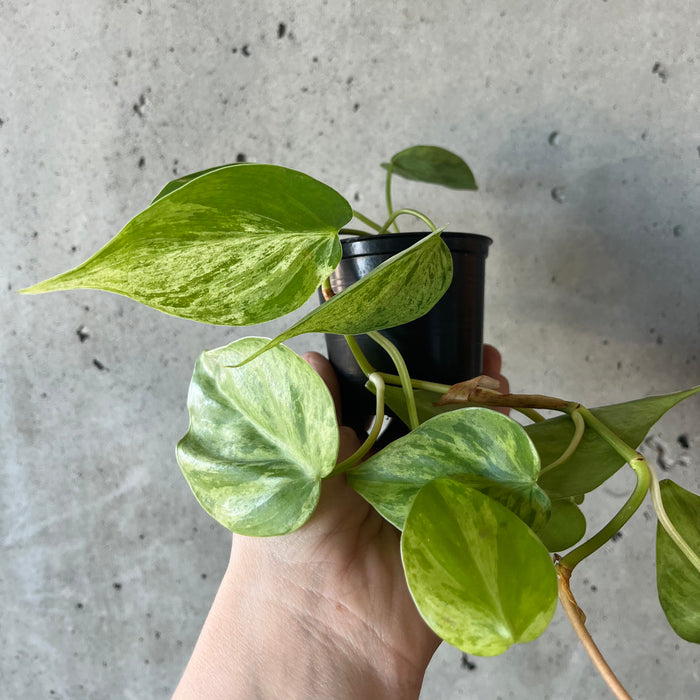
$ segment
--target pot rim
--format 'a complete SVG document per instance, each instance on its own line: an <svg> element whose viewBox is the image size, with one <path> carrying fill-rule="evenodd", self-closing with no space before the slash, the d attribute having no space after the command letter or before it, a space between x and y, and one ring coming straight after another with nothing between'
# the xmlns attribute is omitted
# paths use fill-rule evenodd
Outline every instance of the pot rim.
<svg viewBox="0 0 700 700"><path fill-rule="evenodd" d="M340 234L343 253L343 259L385 253L394 253L399 252L407 247L405 243L406 239L416 242L421 238L430 234L430 231L414 231L410 232L390 233L379 235ZM453 252L467 252L480 253L487 257L489 246L493 243L493 239L485 235L465 232L445 231L440 235ZM363 248L369 243L371 247L370 251Z"/></svg>

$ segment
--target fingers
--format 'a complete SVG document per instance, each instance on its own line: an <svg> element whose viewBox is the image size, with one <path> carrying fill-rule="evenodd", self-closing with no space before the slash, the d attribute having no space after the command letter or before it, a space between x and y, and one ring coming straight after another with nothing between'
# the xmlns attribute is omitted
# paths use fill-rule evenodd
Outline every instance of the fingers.
<svg viewBox="0 0 700 700"><path fill-rule="evenodd" d="M341 414L341 408L340 391L337 377L330 362L322 355L316 352L309 352L301 356L322 379L328 388L334 401L336 415L338 423L341 424L342 415Z"/></svg>
<svg viewBox="0 0 700 700"><path fill-rule="evenodd" d="M499 380L499 391L502 393L509 393L509 383L506 377L501 374L502 360L500 352L493 346L485 344L483 348L483 364L484 374Z"/></svg>
<svg viewBox="0 0 700 700"><path fill-rule="evenodd" d="M502 364L501 353L492 345L484 344L483 349L483 362L484 374L494 377L500 373Z"/></svg>

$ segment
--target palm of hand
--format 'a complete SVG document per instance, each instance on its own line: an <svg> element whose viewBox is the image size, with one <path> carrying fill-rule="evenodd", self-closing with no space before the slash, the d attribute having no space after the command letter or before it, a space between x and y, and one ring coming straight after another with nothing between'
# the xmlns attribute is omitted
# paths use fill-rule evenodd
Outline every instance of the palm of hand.
<svg viewBox="0 0 700 700"><path fill-rule="evenodd" d="M333 665L341 658L361 674L373 673L395 686L410 685L419 687L429 661L440 642L418 613L407 586L400 557L400 533L345 483L345 475L324 481L318 506L309 522L297 531L283 537L262 539L234 536L232 560L244 557L248 566L260 573L258 595L272 597L302 625L299 632L305 645L320 645L326 663ZM339 393L335 376L328 360L312 352L304 357L325 381L336 403L336 412L340 416ZM341 426L338 461L342 461L360 447L357 437L351 429ZM500 356L492 347L485 346L485 372L501 379L503 389L507 391L507 383L500 375ZM274 590L266 592L272 577Z"/></svg>

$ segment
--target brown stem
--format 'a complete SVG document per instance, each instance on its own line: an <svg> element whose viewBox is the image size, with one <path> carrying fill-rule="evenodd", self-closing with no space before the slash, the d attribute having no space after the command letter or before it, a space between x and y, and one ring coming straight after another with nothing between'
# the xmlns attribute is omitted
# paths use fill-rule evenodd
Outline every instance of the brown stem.
<svg viewBox="0 0 700 700"><path fill-rule="evenodd" d="M592 638L585 625L586 617L576 602L570 587L571 569L559 563L557 566L559 599L580 641L603 679L618 700L633 700L627 692L608 665Z"/></svg>
<svg viewBox="0 0 700 700"><path fill-rule="evenodd" d="M538 409L565 411L573 409L577 404L557 398L533 394L501 394L492 390L481 387L477 387L470 393L469 400L491 406L506 406L514 408L524 407Z"/></svg>

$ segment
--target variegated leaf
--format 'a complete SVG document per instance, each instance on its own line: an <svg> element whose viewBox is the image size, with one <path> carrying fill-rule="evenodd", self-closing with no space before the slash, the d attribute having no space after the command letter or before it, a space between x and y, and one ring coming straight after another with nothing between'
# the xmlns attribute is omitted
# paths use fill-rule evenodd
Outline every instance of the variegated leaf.
<svg viewBox="0 0 700 700"><path fill-rule="evenodd" d="M402 558L408 586L420 613L431 628L444 640L465 652L486 657L504 653L512 644L532 641L546 629L556 609L557 595L556 573L548 552L532 530L506 508L483 494L451 479L438 479L423 486L413 501L401 539Z"/></svg>
<svg viewBox="0 0 700 700"><path fill-rule="evenodd" d="M450 251L440 236L441 231L436 231L422 239L416 244L385 261L355 283L316 308L260 350L254 357L279 343L301 334L313 332L347 335L357 335L405 324L427 313L447 291L452 278L452 259Z"/></svg>
<svg viewBox="0 0 700 700"><path fill-rule="evenodd" d="M342 255L337 231L353 217L350 205L334 190L302 173L272 165L242 164L214 169L190 181L161 198L128 223L122 231L91 258L74 269L24 290L25 294L82 288L101 289L122 294L166 313L202 322L237 326L264 322L281 316L301 306L337 265Z"/></svg>
<svg viewBox="0 0 700 700"><path fill-rule="evenodd" d="M348 474L348 483L392 523L401 530L415 494L425 483L439 477L452 477L487 494L512 510L528 524L537 527L543 525L549 514L549 498L535 483L540 466L535 449L522 427L502 414L483 408L463 408L431 418L407 435L393 442Z"/></svg>
<svg viewBox="0 0 700 700"><path fill-rule="evenodd" d="M241 368L230 367L266 343L267 339L251 337L238 340L225 347L205 352L197 360L188 398L190 428L176 449L178 462L195 495L206 511L227 528L240 534L264 536L283 534L298 528L310 517L318 501L321 479L331 472L335 464L339 441L333 401L325 384L304 360L283 345Z"/></svg>

